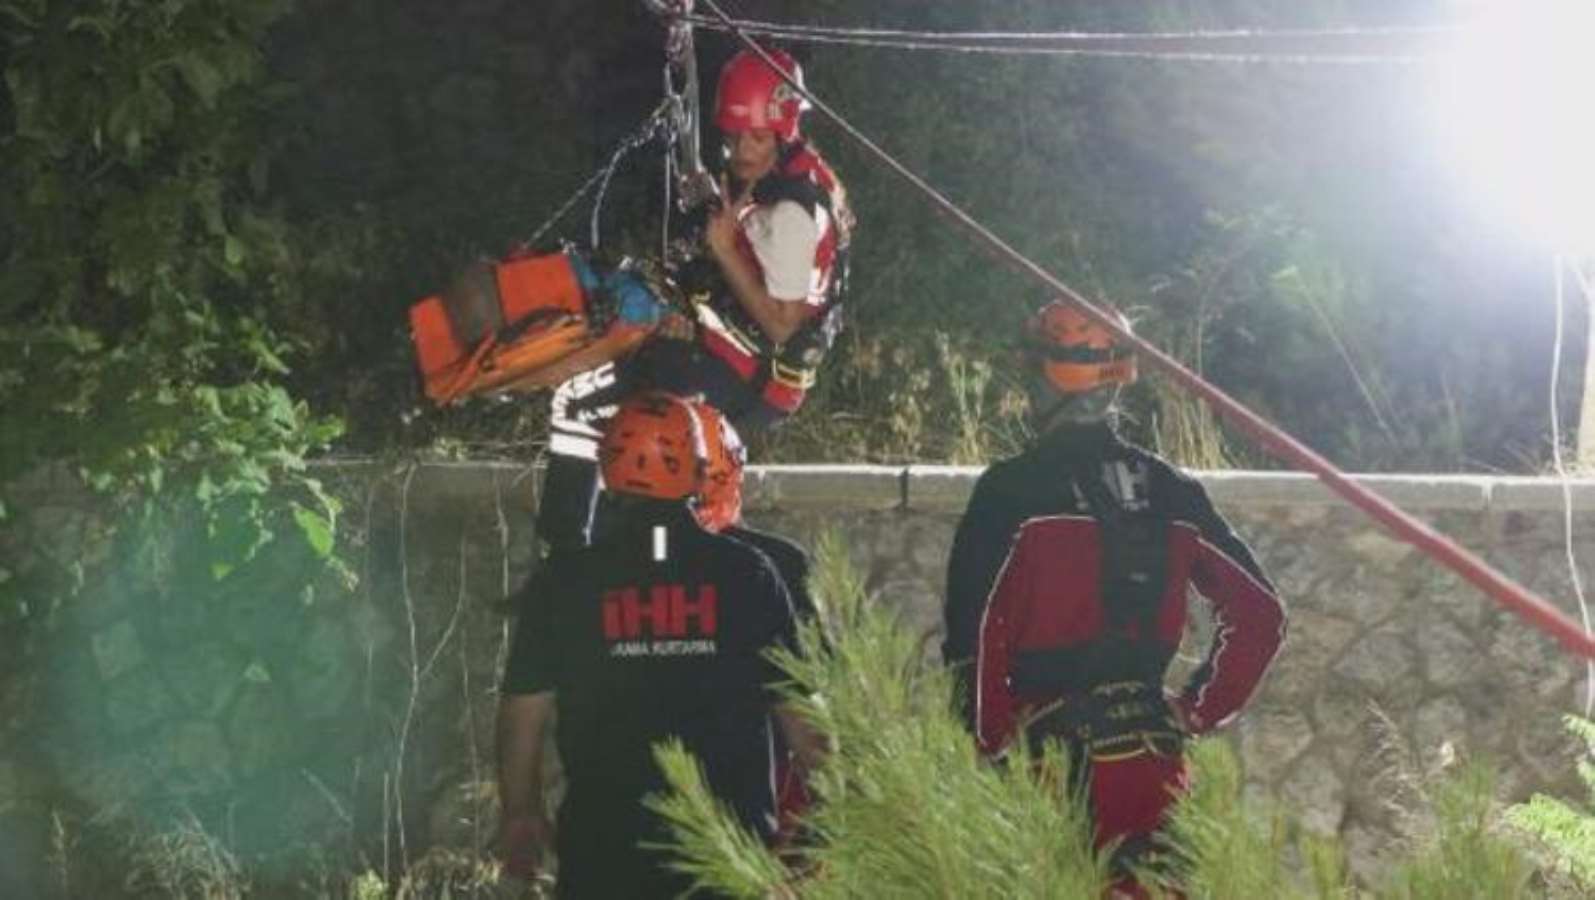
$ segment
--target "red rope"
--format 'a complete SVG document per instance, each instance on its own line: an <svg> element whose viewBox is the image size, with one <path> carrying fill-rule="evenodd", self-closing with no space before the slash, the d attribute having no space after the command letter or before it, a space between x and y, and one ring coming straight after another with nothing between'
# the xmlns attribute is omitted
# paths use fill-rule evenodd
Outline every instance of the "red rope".
<svg viewBox="0 0 1595 900"><path fill-rule="evenodd" d="M764 48L749 37L711 0L702 0L724 26L832 122L922 194L941 212L967 231L998 258L1076 306L1085 316L1136 348L1145 359L1182 386L1209 402L1222 417L1249 435L1274 456L1313 473L1331 489L1403 539L1453 571L1577 655L1595 661L1595 637L1585 632L1576 621L1439 532L1372 492L1355 483L1328 461L1147 341L1135 335L1080 294L1001 239L860 132L780 67Z"/></svg>

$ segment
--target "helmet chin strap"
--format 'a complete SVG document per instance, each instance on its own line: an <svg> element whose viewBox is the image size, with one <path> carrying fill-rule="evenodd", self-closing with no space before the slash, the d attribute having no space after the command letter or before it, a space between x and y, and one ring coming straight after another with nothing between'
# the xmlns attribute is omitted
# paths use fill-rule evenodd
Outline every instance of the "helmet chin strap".
<svg viewBox="0 0 1595 900"><path fill-rule="evenodd" d="M1082 393L1072 394L1051 393L1058 399L1035 418L1038 433L1045 434L1067 425L1085 425L1102 423L1113 427L1117 419L1117 401L1120 385L1113 385Z"/></svg>

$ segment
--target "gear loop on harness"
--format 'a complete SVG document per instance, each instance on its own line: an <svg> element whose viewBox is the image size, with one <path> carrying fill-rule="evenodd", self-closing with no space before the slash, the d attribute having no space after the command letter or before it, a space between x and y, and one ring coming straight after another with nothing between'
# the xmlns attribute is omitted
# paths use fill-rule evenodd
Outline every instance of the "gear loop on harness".
<svg viewBox="0 0 1595 900"><path fill-rule="evenodd" d="M1051 738L1065 740L1081 762L1112 762L1133 758L1148 753L1161 756L1178 755L1186 737L1171 716L1160 683L1154 680L1138 680L1103 683L1089 690L1072 692L1032 710L1024 723L1023 730L1034 751L1039 752L1041 741Z"/></svg>

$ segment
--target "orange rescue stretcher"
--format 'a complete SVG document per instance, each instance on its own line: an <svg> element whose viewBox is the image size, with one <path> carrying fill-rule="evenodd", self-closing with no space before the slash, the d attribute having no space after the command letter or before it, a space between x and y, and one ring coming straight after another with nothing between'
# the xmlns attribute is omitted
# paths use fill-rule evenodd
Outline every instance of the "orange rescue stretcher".
<svg viewBox="0 0 1595 900"><path fill-rule="evenodd" d="M425 298L409 307L411 333L427 397L441 407L467 397L512 391L531 391L560 384L572 376L628 354L654 331L654 326L629 323L615 316L608 299L584 289L571 256L560 253L475 263L445 292Z"/></svg>

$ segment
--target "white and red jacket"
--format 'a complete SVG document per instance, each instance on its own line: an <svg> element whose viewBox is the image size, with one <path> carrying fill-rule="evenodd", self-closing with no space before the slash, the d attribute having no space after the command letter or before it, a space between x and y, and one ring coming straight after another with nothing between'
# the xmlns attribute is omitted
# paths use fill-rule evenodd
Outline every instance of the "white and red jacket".
<svg viewBox="0 0 1595 900"><path fill-rule="evenodd" d="M847 226L838 219L848 215L838 182L823 160L801 144L784 156L779 172L762 180L754 190L753 201L739 212L738 250L764 281L768 293L779 301L804 303L812 324L836 303L838 261L847 243ZM788 365L785 378L775 370L780 351L727 289L714 292L702 334L705 349L758 391L763 402L786 414L800 407L812 376L812 366ZM796 253L801 259L785 258Z"/></svg>

